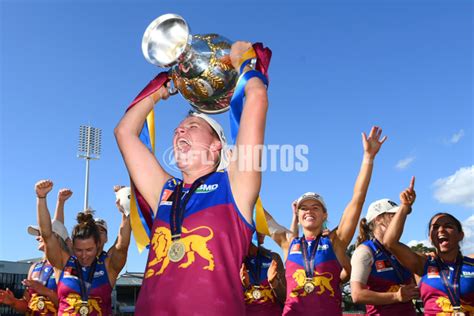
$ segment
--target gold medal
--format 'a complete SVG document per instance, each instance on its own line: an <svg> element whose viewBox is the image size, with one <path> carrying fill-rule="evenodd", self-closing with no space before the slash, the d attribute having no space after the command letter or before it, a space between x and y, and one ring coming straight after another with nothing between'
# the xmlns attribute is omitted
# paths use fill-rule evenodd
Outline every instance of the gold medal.
<svg viewBox="0 0 474 316"><path fill-rule="evenodd" d="M253 288L252 292L252 296L255 300L259 300L262 296L262 293L259 288L255 287L256 288Z"/></svg>
<svg viewBox="0 0 474 316"><path fill-rule="evenodd" d="M89 309L87 305L83 304L79 309L79 314L82 316L90 315L89 314Z"/></svg>
<svg viewBox="0 0 474 316"><path fill-rule="evenodd" d="M181 241L177 240L175 241L173 241L168 251L168 256L170 260L171 261L176 263L183 259L183 258L185 254L185 246Z"/></svg>
<svg viewBox="0 0 474 316"><path fill-rule="evenodd" d="M36 306L39 311L41 311L45 308L45 304L44 300L40 298L38 301Z"/></svg>
<svg viewBox="0 0 474 316"><path fill-rule="evenodd" d="M465 314L459 307L457 308L455 307L453 311L453 314L451 315L456 316L465 316Z"/></svg>
<svg viewBox="0 0 474 316"><path fill-rule="evenodd" d="M311 281L313 280L306 280L305 284L304 285L304 291L308 294L313 292L315 288L315 286L313 282Z"/></svg>

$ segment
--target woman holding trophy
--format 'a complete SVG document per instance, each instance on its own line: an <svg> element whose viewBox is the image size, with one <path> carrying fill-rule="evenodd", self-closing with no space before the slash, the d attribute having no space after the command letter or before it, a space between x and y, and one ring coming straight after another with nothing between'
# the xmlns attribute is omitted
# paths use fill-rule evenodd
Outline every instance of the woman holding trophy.
<svg viewBox="0 0 474 316"><path fill-rule="evenodd" d="M260 164L261 152L253 149L263 144L266 117L268 105L266 86L258 76L246 79L245 100L232 159L229 163L225 150L226 142L222 127L213 119L202 113L192 113L179 124L172 140L175 159L181 172L181 178L174 178L164 170L153 154L138 138L148 114L157 102L167 99L170 95L167 87L163 86L134 104L125 114L115 129L115 136L132 181L153 212L149 252L145 275L136 306L135 315L244 315L245 311L239 275L241 264L248 250L254 228L252 224L252 212L260 189L261 173L255 166ZM246 42L236 42L232 46L226 62L231 71L244 74L250 71L256 72L246 60L246 56L253 50L251 44ZM239 152L239 148L252 148L248 153Z"/></svg>

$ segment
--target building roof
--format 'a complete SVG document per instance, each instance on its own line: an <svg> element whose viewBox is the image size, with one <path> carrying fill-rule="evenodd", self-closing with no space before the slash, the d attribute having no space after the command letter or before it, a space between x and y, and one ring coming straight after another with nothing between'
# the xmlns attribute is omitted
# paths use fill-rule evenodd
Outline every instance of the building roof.
<svg viewBox="0 0 474 316"><path fill-rule="evenodd" d="M130 272L125 272L125 273L119 276L116 282L116 286L141 286L144 277L144 273Z"/></svg>

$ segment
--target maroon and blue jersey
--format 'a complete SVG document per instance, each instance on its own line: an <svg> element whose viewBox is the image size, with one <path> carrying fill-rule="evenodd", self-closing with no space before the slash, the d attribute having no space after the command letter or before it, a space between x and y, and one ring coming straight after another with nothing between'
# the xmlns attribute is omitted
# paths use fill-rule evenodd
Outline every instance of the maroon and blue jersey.
<svg viewBox="0 0 474 316"><path fill-rule="evenodd" d="M267 273L273 259L270 252L266 253L259 251L256 257L247 257L245 261L245 265L249 276L250 286L248 289L244 289L244 296L247 316L255 315L256 316L280 316L283 310L282 307L276 298L274 293L268 281ZM258 289L262 296L256 299L253 295L254 286L258 286ZM257 277L258 271L261 274ZM260 270L258 267L260 265Z"/></svg>
<svg viewBox="0 0 474 316"><path fill-rule="evenodd" d="M90 288L88 292L87 303L89 311L89 315L94 316L105 316L112 315L111 298L112 288L110 284L105 264L105 260L107 256L107 252L102 252L96 260L96 264L88 267L81 267L79 272L76 263L77 257L71 256L68 260L60 276L58 285L59 307L59 315L80 315L78 310L82 307L81 289L79 273L82 273L82 280L87 281L91 272L90 269L95 267Z"/></svg>
<svg viewBox="0 0 474 316"><path fill-rule="evenodd" d="M396 292L399 290L401 283L405 285L414 283L413 274L401 265L393 255L385 249L381 247L378 243L371 240L369 240L362 243L371 250L374 260L367 283L367 288L372 291L379 292ZM366 305L366 315L399 316L397 315L412 316L416 316L416 312L412 303L413 302L407 302L403 303L398 303L382 305Z"/></svg>
<svg viewBox="0 0 474 316"><path fill-rule="evenodd" d="M32 288L28 288L28 292L30 296L30 300L28 302L28 310L27 315L35 316L39 315L43 316L48 315L57 315L57 308L51 300L47 297L40 295L34 290ZM43 261L35 263L30 275L30 279L39 282L46 287L56 292L57 290L57 286L56 281L54 275L54 269L51 265L47 260L43 260Z"/></svg>
<svg viewBox="0 0 474 316"><path fill-rule="evenodd" d="M136 306L135 315L222 315L231 316L245 315L245 308L240 277L240 268L248 250L254 228L242 216L237 207L231 191L228 175L226 171L211 173L190 197L185 207L180 241L185 247L185 256L178 262L174 262L169 259L168 252L172 241L170 227L170 214L176 186L181 184L181 180L175 178L168 180L162 191L158 210L152 226L149 254L143 282ZM181 201L187 196L190 186L184 185Z"/></svg>
<svg viewBox="0 0 474 316"><path fill-rule="evenodd" d="M420 281L420 292L424 305L424 309L425 315L450 315L453 311L453 307L449 298L447 290L442 280L439 266L437 261L433 257L429 257L425 265L423 275ZM474 259L467 257L463 257L459 280L460 300L462 309L466 315L474 315ZM454 280L455 263L446 265L449 270L449 280Z"/></svg>
<svg viewBox="0 0 474 316"><path fill-rule="evenodd" d="M342 294L340 288L340 274L342 268L336 257L331 243L329 237L320 237L317 246L315 240L307 240L308 244L308 253L311 253L314 247L317 247L314 262L314 273L312 281L315 286L315 290L309 294L304 291L304 287L306 280L305 265L302 252L301 238L294 238L290 245L286 265L287 297L285 304L283 315L299 315L308 314L315 315L321 313L328 315L342 315Z"/></svg>

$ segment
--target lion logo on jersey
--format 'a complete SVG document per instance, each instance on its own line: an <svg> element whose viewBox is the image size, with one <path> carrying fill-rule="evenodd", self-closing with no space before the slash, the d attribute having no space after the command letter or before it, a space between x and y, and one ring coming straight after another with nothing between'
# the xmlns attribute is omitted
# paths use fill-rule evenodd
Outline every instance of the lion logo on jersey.
<svg viewBox="0 0 474 316"><path fill-rule="evenodd" d="M451 315L452 312L453 314L453 309L452 305L450 301L447 297L440 297L435 301L438 306L442 311L442 313L438 313L435 315L440 316ZM465 305L461 303L461 308L463 312L470 312L470 313L474 312L474 306L469 305Z"/></svg>
<svg viewBox="0 0 474 316"><path fill-rule="evenodd" d="M195 255L197 254L209 263L205 266L202 268L205 270L213 271L215 266L214 262L214 258L206 243L214 237L213 231L210 227L204 226L200 226L190 230L187 230L183 225L182 230L182 237L180 240L185 246L185 254L187 261L179 265L179 268L186 268L192 264L195 260ZM163 227L158 227L155 231L152 239L151 240L152 249L155 253L155 258L149 262L145 276L145 278L163 274L170 262L168 255L169 248L172 242L170 229ZM191 233L199 230L206 230L210 233L206 236ZM160 263L162 263L160 270L155 272L156 268L155 266Z"/></svg>
<svg viewBox="0 0 474 316"><path fill-rule="evenodd" d="M249 305L254 303L256 302L260 303L264 303L268 301L275 302L274 296L272 290L269 286L261 286L259 289L261 296L259 299L255 299L252 293L254 289L252 288L249 289L245 291L244 295L245 303Z"/></svg>
<svg viewBox="0 0 474 316"><path fill-rule="evenodd" d="M57 310L53 302L52 301L41 296L36 293L32 294L31 298L28 303L28 308L35 312L40 314L38 315L57 314ZM42 310L38 304L41 300L42 301L44 302L39 304L44 304Z"/></svg>
<svg viewBox="0 0 474 316"><path fill-rule="evenodd" d="M71 293L65 299L69 307L67 307L64 311L62 315L65 316L76 315L80 315L79 310L81 307L82 300L79 294ZM87 304L89 309L89 314L90 314L94 311L96 311L98 316L102 316L102 311L100 306L101 298L99 297L95 297L89 296Z"/></svg>
<svg viewBox="0 0 474 316"><path fill-rule="evenodd" d="M391 285L389 289L388 288L387 292L392 293L392 292L396 292L400 289L400 285Z"/></svg>
<svg viewBox="0 0 474 316"><path fill-rule="evenodd" d="M319 291L315 292L319 295L323 294L326 290L330 292L330 296L334 297L334 291L330 283L333 278L332 274L328 272L324 272L320 274L315 270L314 272L313 282L315 286L319 286ZM294 272L292 276L297 284L297 286L291 291L290 295L291 297L306 296L308 293L304 291L304 285L306 281L306 275L304 269L299 269Z"/></svg>

